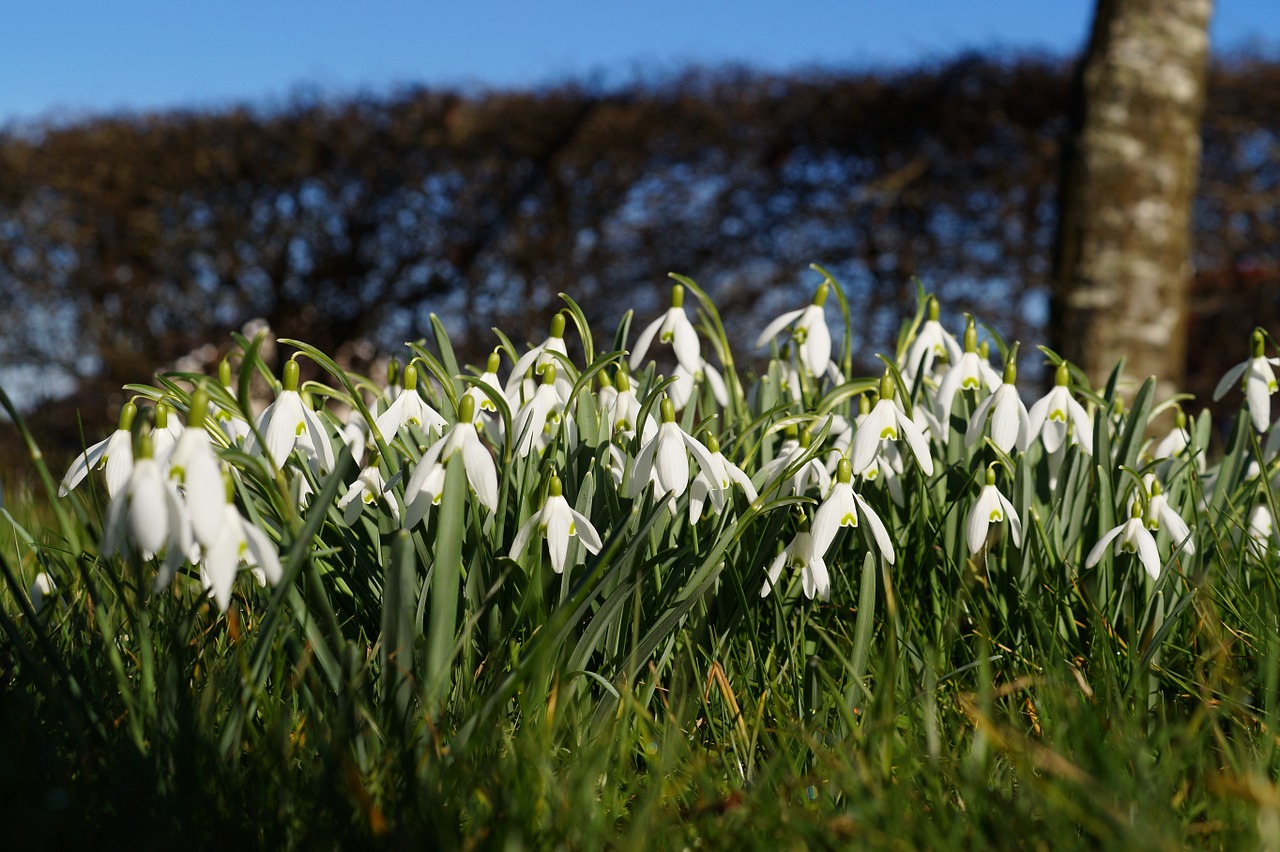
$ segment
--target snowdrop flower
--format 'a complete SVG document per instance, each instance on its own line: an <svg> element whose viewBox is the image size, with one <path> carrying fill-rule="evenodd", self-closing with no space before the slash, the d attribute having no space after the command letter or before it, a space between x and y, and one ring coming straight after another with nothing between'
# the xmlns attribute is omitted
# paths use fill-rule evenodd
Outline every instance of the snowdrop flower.
<svg viewBox="0 0 1280 852"><path fill-rule="evenodd" d="M777 583L783 567L788 566L801 571L803 589L806 596L810 599L818 596L825 600L829 597L830 585L828 570L822 554L818 553L814 546L813 536L806 521L801 522L801 527L792 540L772 562L767 570L767 577L760 594L761 598L767 597Z"/></svg>
<svg viewBox="0 0 1280 852"><path fill-rule="evenodd" d="M836 481L829 496L818 508L812 524L813 552L823 557L841 527L858 527L860 517L864 518L871 530L873 539L887 563L894 564L895 555L891 540L881 519L865 500L851 488L852 468L848 459L841 459L837 466Z"/></svg>
<svg viewBox="0 0 1280 852"><path fill-rule="evenodd" d="M711 454L701 442L685 433L675 421L674 404L664 397L660 406L662 422L652 439L643 444L633 466L628 496L635 499L650 483L657 498L666 496L673 500L685 493L689 483L689 470L688 453L692 452L701 469L716 469Z"/></svg>
<svg viewBox="0 0 1280 852"><path fill-rule="evenodd" d="M677 284L672 287L670 308L660 317L648 325L639 335L629 361L630 368L634 371L640 368L655 337L662 343L672 345L679 364L691 378L703 367L700 345L695 328L689 320L684 309L684 286Z"/></svg>
<svg viewBox="0 0 1280 852"><path fill-rule="evenodd" d="M1260 432L1266 430L1270 422L1270 396L1280 388L1272 367L1280 365L1280 358L1265 358L1265 338L1261 329L1256 329L1251 337L1252 357L1234 366L1225 374L1216 387L1213 396L1214 400L1220 400L1232 386L1239 384L1243 376L1247 405L1255 428Z"/></svg>
<svg viewBox="0 0 1280 852"><path fill-rule="evenodd" d="M183 425L175 418L170 418L171 408L166 402L158 401L153 409L154 424L152 432L155 456L163 465L168 463L168 458L179 438L183 433Z"/></svg>
<svg viewBox="0 0 1280 852"><path fill-rule="evenodd" d="M605 401L605 394L601 392L602 431L604 440L610 440L615 433L629 439L635 436L642 406L626 373L619 370L616 376L616 381L612 387L611 399ZM659 428L651 413L646 418L641 431L641 443L650 441ZM600 375L604 376L603 370Z"/></svg>
<svg viewBox="0 0 1280 852"><path fill-rule="evenodd" d="M542 343L532 348L518 359L513 366L504 394L514 408L523 402L522 385L528 372L532 369L534 376L544 374L547 369L559 365L555 353L567 359L567 349L563 337L566 324L564 312L557 312L552 319L549 337ZM554 378L555 389L562 403L566 402L572 390L572 382L565 374Z"/></svg>
<svg viewBox="0 0 1280 852"><path fill-rule="evenodd" d="M562 493L562 485L558 476L553 475L550 480L548 497L542 508L528 519L517 532L509 556L514 560L523 555L535 531L546 541L553 568L556 574L562 574L566 563L570 537L576 537L591 554L598 553L602 545L599 535L589 519L571 507Z"/></svg>
<svg viewBox="0 0 1280 852"><path fill-rule="evenodd" d="M775 458L761 469L762 484L761 491L768 491L784 474L786 470L790 468L809 452L812 445L812 431L807 427L799 436L797 440L788 435ZM804 462L791 476L788 481L787 493L801 495L807 492L811 484L816 484L820 495L829 492L831 481L830 473L819 457L815 455ZM789 434L794 427L788 427Z"/></svg>
<svg viewBox="0 0 1280 852"><path fill-rule="evenodd" d="M1143 512L1140 499L1132 503L1130 519L1104 534L1090 551L1086 560L1086 567L1092 568L1100 561L1107 547L1114 541L1114 553L1118 555L1124 552L1137 554L1144 568L1153 580L1158 580L1161 572L1161 564L1154 537L1143 521Z"/></svg>
<svg viewBox="0 0 1280 852"><path fill-rule="evenodd" d="M1188 556L1195 554L1194 543L1190 536L1189 526L1181 516L1169 505L1167 496L1163 492L1159 482L1151 473L1143 476L1143 482L1149 496L1146 515L1147 527L1153 531L1163 528L1169 533L1175 551L1182 548Z"/></svg>
<svg viewBox="0 0 1280 852"><path fill-rule="evenodd" d="M402 385L393 402L375 420L378 432L388 442L392 441L403 428L415 424L428 433L441 433L447 426L447 420L432 407L426 403L417 389L418 374L416 366L411 363L405 366L402 376Z"/></svg>
<svg viewBox="0 0 1280 852"><path fill-rule="evenodd" d="M1263 503L1255 507L1251 512L1247 529L1248 539L1264 553L1275 550L1275 541L1273 537L1273 518L1267 505Z"/></svg>
<svg viewBox="0 0 1280 852"><path fill-rule="evenodd" d="M908 418L895 401L896 387L891 374L886 372L881 381L880 398L858 427L853 439L851 460L853 471L859 474L866 470L877 457L882 441L905 439L926 476L932 476L933 464L927 441L912 419Z"/></svg>
<svg viewBox="0 0 1280 852"><path fill-rule="evenodd" d="M985 429L989 426L991 441L1004 453L1009 453L1015 445L1025 446L1030 429L1029 416L1016 387L1016 361L1017 343L1008 354L1001 384L979 404L971 416L965 435L965 446L973 446L983 435Z"/></svg>
<svg viewBox="0 0 1280 852"><path fill-rule="evenodd" d="M105 469L106 485L109 497L115 497L128 481L133 465L132 438L131 430L137 411L135 404L129 401L121 409L117 429L107 438L88 448L73 461L60 485L59 496L64 497L84 479L90 470Z"/></svg>
<svg viewBox="0 0 1280 852"><path fill-rule="evenodd" d="M481 443L475 424L474 400L465 396L459 401L458 420L447 433L427 450L405 486L405 528L412 528L424 517L430 506L438 503L443 491L447 462L456 452L461 452L467 479L479 502L492 512L497 510L498 492L496 465L487 448Z"/></svg>
<svg viewBox="0 0 1280 852"><path fill-rule="evenodd" d="M317 415L304 401L298 391L299 365L292 359L285 364L282 390L275 400L259 415L256 430L262 437L269 460L275 470L281 469L296 447L317 461L322 471L335 470L335 460L327 429ZM256 436L251 435L246 443L246 452L253 453L258 450Z"/></svg>
<svg viewBox="0 0 1280 852"><path fill-rule="evenodd" d="M224 405L218 405L214 412L214 419L226 437L228 445L235 445L237 441L246 441L251 432L248 422L237 408L228 407ZM220 384L231 400L236 400L236 393L232 386L230 361L225 358L219 363L218 377Z"/></svg>
<svg viewBox="0 0 1280 852"><path fill-rule="evenodd" d="M562 423L566 426L566 440L572 443L571 425L572 421L564 407L564 402L556 390L557 372L555 365L547 365L542 372L543 381L532 396L518 411L512 427L516 436L517 444L514 452L521 458L525 458L536 449L541 454L550 442L559 433Z"/></svg>
<svg viewBox="0 0 1280 852"><path fill-rule="evenodd" d="M693 371L687 370L683 363L677 363L672 375L677 380L668 390L668 395L677 409L683 409L688 403L699 384L704 382L711 387L713 395L722 408L728 405L728 395L723 379L719 372L706 361L701 361L699 367Z"/></svg>
<svg viewBox="0 0 1280 852"><path fill-rule="evenodd" d="M342 428L339 437L357 464L363 461L369 437L369 429L368 424L358 410L352 409L348 414L347 419Z"/></svg>
<svg viewBox="0 0 1280 852"><path fill-rule="evenodd" d="M493 394L499 397L506 397L497 376L497 371L501 364L501 355L496 350L488 356L485 370L467 390L464 395L472 398L475 404L478 426L481 418L487 415L496 415L498 410L492 398L485 392L484 388L488 388Z"/></svg>
<svg viewBox="0 0 1280 852"><path fill-rule="evenodd" d="M825 320L824 306L829 294L829 285L824 282L817 290L811 304L805 308L783 314L769 323L756 340L755 347L759 349L790 326L790 337L795 345L799 361L811 376L818 377L828 370L832 348L831 336Z"/></svg>
<svg viewBox="0 0 1280 852"><path fill-rule="evenodd" d="M230 602L232 587L241 564L251 569L260 587L269 582L275 586L282 580L283 572L276 548L266 533L243 518L233 503L227 501L222 508L219 537L205 551L201 560L200 573L202 584L221 612L226 612Z"/></svg>
<svg viewBox="0 0 1280 852"><path fill-rule="evenodd" d="M1174 428L1158 442L1154 446L1151 452L1152 459L1160 462L1159 469L1162 476L1167 476L1173 466L1175 460L1188 453L1191 447L1190 434L1185 413L1179 407L1176 411ZM1204 453L1195 453L1195 465L1198 473L1204 473L1206 469ZM1278 434L1278 430L1273 430L1268 442L1269 447L1271 438Z"/></svg>
<svg viewBox="0 0 1280 852"><path fill-rule="evenodd" d="M751 481L740 468L725 458L714 435L707 431L702 442L710 454L710 466L700 468L689 489L689 523L696 523L702 516L706 500L710 496L712 511L718 514L722 512L725 504L725 493L735 484L742 489L748 500L754 502L758 495Z"/></svg>
<svg viewBox="0 0 1280 852"><path fill-rule="evenodd" d="M168 478L183 489L195 539L204 548L210 547L221 531L223 508L227 498L220 464L205 426L209 404L208 393L200 386L193 393L190 404L187 423L168 458Z"/></svg>
<svg viewBox="0 0 1280 852"><path fill-rule="evenodd" d="M1073 436L1083 452L1092 456L1092 423L1088 414L1081 404L1072 397L1068 387L1069 369L1066 363L1062 361L1055 370L1055 386L1030 408L1027 429L1020 444L1020 449L1025 452L1038 434L1046 451L1051 454L1056 453L1066 440L1069 424L1073 430Z"/></svg>
<svg viewBox="0 0 1280 852"><path fill-rule="evenodd" d="M145 431L139 438L138 450L130 476L124 488L110 499L101 548L105 554L124 552L128 547L138 551L144 559L148 559L167 547L166 564L174 567L191 553L193 542L189 518L175 487L165 476L161 466L154 456L151 434Z"/></svg>
<svg viewBox="0 0 1280 852"><path fill-rule="evenodd" d="M37 613L41 611L46 600L56 592L56 585L50 575L42 571L37 573L29 589L29 596L33 610Z"/></svg>
<svg viewBox="0 0 1280 852"><path fill-rule="evenodd" d="M959 363L963 353L959 343L939 322L939 307L936 298L929 296L927 300L927 317L910 346L900 367L906 380L914 384L918 375L931 376L933 365L938 356L947 356L952 364Z"/></svg>
<svg viewBox="0 0 1280 852"><path fill-rule="evenodd" d="M985 545L991 524L1008 522L1009 531L1015 547L1020 547L1022 530L1021 522L1012 504L995 486L995 468L993 464L987 468L985 483L966 518L966 538L970 553L978 553Z"/></svg>
<svg viewBox="0 0 1280 852"><path fill-rule="evenodd" d="M379 467L379 458L375 453L370 464L362 469L347 491L337 504L337 508L343 512L344 521L350 526L356 522L365 506L381 501L398 526L400 522L399 508L393 494L388 491L387 485Z"/></svg>
<svg viewBox="0 0 1280 852"><path fill-rule="evenodd" d="M964 337L964 348L958 361L954 362L941 380L936 397L936 413L943 429L944 444L949 431L949 422L951 409L956 393L962 390L979 390L985 386L989 390L993 391L1001 385L1001 378L978 352L976 329L973 318L969 316Z"/></svg>

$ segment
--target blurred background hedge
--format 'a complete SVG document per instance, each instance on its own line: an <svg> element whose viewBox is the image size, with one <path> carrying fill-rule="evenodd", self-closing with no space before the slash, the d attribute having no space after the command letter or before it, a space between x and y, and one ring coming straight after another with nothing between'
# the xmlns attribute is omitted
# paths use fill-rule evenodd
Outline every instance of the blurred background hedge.
<svg viewBox="0 0 1280 852"><path fill-rule="evenodd" d="M68 454L110 429L126 382L147 380L159 367L211 368L230 331L260 317L278 334L304 338L357 367L427 331L430 312L440 313L464 359L482 364L497 324L516 339L541 340L562 290L579 301L596 328L611 328L626 305L650 317L666 306L669 270L691 275L714 295L744 355L764 318L801 304L818 280L807 264L819 261L844 283L854 308L855 344L871 371L873 352L890 348L901 316L914 306L915 277L940 296L951 319L966 309L1028 344L1045 342L1061 150L1068 124L1072 62L1051 58L966 55L942 64L891 73L772 75L741 69L703 70L606 90L579 83L533 92L406 89L388 96L327 100L301 95L275 108L107 115L69 123L9 127L0 136L0 364L23 372L19 388L47 452ZM1219 58L1210 75L1200 186L1194 214L1196 271L1189 336L1188 389L1206 400L1221 372L1244 356L1250 328L1276 324L1280 301L1280 63L1253 57ZM22 471L19 443L3 436L4 470ZM1035 381L1034 357L1024 357L1024 374Z"/></svg>

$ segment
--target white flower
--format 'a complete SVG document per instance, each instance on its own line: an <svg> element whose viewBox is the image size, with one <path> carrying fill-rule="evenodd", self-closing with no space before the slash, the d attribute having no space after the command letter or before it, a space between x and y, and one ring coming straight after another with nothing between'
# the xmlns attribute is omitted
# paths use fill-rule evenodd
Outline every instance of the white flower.
<svg viewBox="0 0 1280 852"><path fill-rule="evenodd" d="M424 517L430 506L438 503L443 490L447 463L454 453L461 452L467 479L481 504L492 512L497 510L498 492L496 467L490 452L481 442L474 423L474 400L464 396L459 403L458 420L450 430L427 450L405 486L405 528L412 528Z"/></svg>
<svg viewBox="0 0 1280 852"><path fill-rule="evenodd" d="M627 375L620 370L617 374L615 386L610 388L613 392L610 399L606 401L604 391L600 392L602 419L602 439L610 440L615 432L627 438L634 437L642 406ZM657 423L650 413L646 418L641 433L641 442L649 442L657 430Z"/></svg>
<svg viewBox="0 0 1280 852"><path fill-rule="evenodd" d="M787 546L772 562L767 570L767 578L761 589L761 598L767 597L778 580L784 565L800 570L804 592L809 599L818 596L825 600L829 597L830 589L829 575L823 556L815 551L812 533L803 526Z"/></svg>
<svg viewBox="0 0 1280 852"><path fill-rule="evenodd" d="M966 538L970 553L976 553L984 547L991 523L1007 522L1014 545L1020 548L1022 529L1021 522L1012 504L996 487L994 465L986 471L986 481L966 518Z"/></svg>
<svg viewBox="0 0 1280 852"><path fill-rule="evenodd" d="M335 469L335 458L327 429L298 393L299 369L296 360L290 360L285 366L283 388L279 395L260 415L257 422L257 432L261 435L271 464L277 470L283 467L296 446L317 461L321 470L328 472ZM255 436L251 435L246 443L246 452L253 453L258 449Z"/></svg>
<svg viewBox="0 0 1280 852"><path fill-rule="evenodd" d="M204 587L221 611L225 612L230 602L231 592L239 567L242 563L251 569L260 586L268 581L275 585L282 579L283 571L275 545L261 529L245 520L233 504L228 503L221 509L219 535L205 551L201 560L201 577Z"/></svg>
<svg viewBox="0 0 1280 852"><path fill-rule="evenodd" d="M357 464L363 461L369 434L368 424L358 410L352 408L340 432L340 439L346 447Z"/></svg>
<svg viewBox="0 0 1280 852"><path fill-rule="evenodd" d="M851 489L852 469L847 459L841 459L837 466L836 482L826 500L819 507L812 523L813 551L820 556L824 556L841 527L858 527L860 516L866 520L871 530L873 539L887 563L894 564L895 556L892 541L880 517L863 498Z"/></svg>
<svg viewBox="0 0 1280 852"><path fill-rule="evenodd" d="M759 474L762 482L761 491L768 491L785 473L790 468L809 452L812 445L812 431L807 427L797 439L789 437L784 440L776 457L762 468ZM809 490L811 483L816 485L820 494L826 494L830 487L831 481L830 474L818 455L814 455L798 467L789 478L786 493L802 495Z"/></svg>
<svg viewBox="0 0 1280 852"><path fill-rule="evenodd" d="M1135 500L1128 520L1104 534L1090 551L1086 560L1086 567L1093 567L1100 561L1108 545L1115 541L1114 552L1117 555L1124 552L1137 554L1144 568L1153 580L1158 580L1161 572L1161 564L1155 540L1143 521L1141 501Z"/></svg>
<svg viewBox="0 0 1280 852"><path fill-rule="evenodd" d="M943 443L949 434L949 418L955 394L961 390L979 390L984 386L992 392L1001 385L1001 377L993 369L985 358L978 354L975 323L970 316L964 336L964 350L959 359L951 365L942 379L936 397L936 413L943 429Z"/></svg>
<svg viewBox="0 0 1280 852"><path fill-rule="evenodd" d="M1010 352L1001 383L990 396L986 397L972 413L965 435L965 446L972 446L980 439L988 425L992 442L1004 453L1009 453L1015 445L1025 446L1029 432L1029 416L1015 385L1016 373L1014 362L1015 349Z"/></svg>
<svg viewBox="0 0 1280 852"><path fill-rule="evenodd" d="M1169 534L1175 550L1181 549L1192 556L1195 552L1194 542L1190 536L1190 528L1183 518L1170 506L1158 480L1151 473L1143 476L1143 482L1149 496L1147 508L1146 521L1148 528L1152 530L1165 529Z"/></svg>
<svg viewBox="0 0 1280 852"><path fill-rule="evenodd" d="M385 411L376 417L377 432L388 442L392 441L401 429L410 425L416 425L429 433L441 433L447 425L445 418L424 401L417 389L417 368L411 363L404 368L401 387L394 400Z"/></svg>
<svg viewBox="0 0 1280 852"><path fill-rule="evenodd" d="M1273 520L1268 506L1264 503L1255 507L1251 512L1247 530L1248 538L1264 553L1275 549L1275 542L1273 536Z"/></svg>
<svg viewBox="0 0 1280 852"><path fill-rule="evenodd" d="M639 335L629 361L630 368L634 371L639 369L655 336L663 343L673 346L679 365L691 376L697 373L703 366L700 345L695 328L689 320L683 307L684 289L682 285L677 284L672 287L671 306L663 315L648 325Z"/></svg>
<svg viewBox="0 0 1280 852"><path fill-rule="evenodd" d="M813 377L821 376L828 369L832 348L831 336L825 320L824 306L829 292L829 284L823 283L818 289L811 304L805 308L783 314L768 324L756 341L755 347L759 349L790 325L790 336L797 349L798 360Z"/></svg>
<svg viewBox="0 0 1280 852"><path fill-rule="evenodd" d="M1151 451L1151 455L1154 460L1162 462L1161 469L1162 475L1166 475L1172 466L1172 461L1185 454L1191 446L1190 433L1188 429L1185 414L1178 409L1174 428L1159 441L1155 445ZM1205 461L1203 453L1198 453L1195 458L1196 467L1199 473L1205 473ZM1272 436L1277 433L1273 429Z"/></svg>
<svg viewBox="0 0 1280 852"><path fill-rule="evenodd" d="M102 551L108 554L122 552L128 548L138 551L143 558L149 558L167 548L166 563L171 566L178 564L191 553L193 542L189 518L175 487L165 476L161 464L154 458L150 432L140 436L139 451L126 485L111 499L104 527Z"/></svg>
<svg viewBox="0 0 1280 852"><path fill-rule="evenodd" d="M676 381L666 389L668 397L679 411L685 408L701 383L705 381L711 387L713 395L722 407L728 404L727 392L721 375L707 361L701 361L698 368L691 372L681 363L677 363L671 375Z"/></svg>
<svg viewBox="0 0 1280 852"><path fill-rule="evenodd" d="M153 445L155 458L163 464L167 464L169 456L183 431L183 425L175 418L170 418L171 408L166 402L156 402L153 413L154 419L154 427L152 431Z"/></svg>
<svg viewBox="0 0 1280 852"><path fill-rule="evenodd" d="M710 455L710 465L700 469L689 489L689 523L695 523L701 518L706 501L710 497L712 509L717 514L723 511L725 503L725 492L735 484L741 488L749 501L755 501L758 495L751 481L741 469L723 456L715 436L708 432L703 443Z"/></svg>
<svg viewBox="0 0 1280 852"><path fill-rule="evenodd" d="M588 518L572 508L563 496L561 481L557 476L551 476L548 498L541 509L527 520L517 532L510 553L510 558L516 559L523 554L535 530L546 539L553 569L558 574L562 574L566 562L570 537L577 537L588 551L593 554L598 553L602 545L600 537Z"/></svg>
<svg viewBox="0 0 1280 852"><path fill-rule="evenodd" d="M227 439L228 445L233 445L238 441L245 441L251 432L248 422L235 404L236 393L232 386L231 377L231 367L229 361L224 358L219 365L219 382L232 404L228 406L220 402L215 404L214 419L217 424Z"/></svg>
<svg viewBox="0 0 1280 852"><path fill-rule="evenodd" d="M636 498L651 483L656 497L668 496L674 500L684 493L689 483L689 464L687 451L692 452L700 468L715 469L710 453L702 443L685 433L675 421L674 407L669 399L663 399L661 405L662 422L652 439L643 444L633 466L628 497Z"/></svg>
<svg viewBox="0 0 1280 852"><path fill-rule="evenodd" d="M193 393L186 425L169 455L168 464L168 478L181 485L186 496L186 504L196 542L207 549L219 534L221 527L222 509L227 500L221 465L214 451L210 436L204 427L208 410L208 395L202 387Z"/></svg>
<svg viewBox="0 0 1280 852"><path fill-rule="evenodd" d="M29 596L33 610L38 614L42 609L46 599L52 596L56 590L56 585L51 576L46 572L42 571L37 573L29 589Z"/></svg>
<svg viewBox="0 0 1280 852"><path fill-rule="evenodd" d="M933 474L933 463L926 439L912 420L906 416L894 399L896 393L892 377L887 372L881 382L881 396L858 427L853 437L851 462L854 473L862 474L876 458L882 441L905 439L926 477Z"/></svg>
<svg viewBox="0 0 1280 852"><path fill-rule="evenodd" d="M1252 357L1234 366L1225 374L1216 387L1213 396L1214 400L1220 400L1232 386L1238 384L1244 377L1244 387L1248 408L1255 428L1259 431L1265 431L1270 423L1270 395L1280 388L1272 367L1280 365L1280 358L1265 358L1265 338L1260 330L1255 330L1252 337Z"/></svg>
<svg viewBox="0 0 1280 852"><path fill-rule="evenodd" d="M543 374L547 368L557 366L557 359L553 353L567 358L567 350L563 337L565 326L564 314L560 312L553 317L549 337L541 344L534 347L519 358L514 365L504 392L512 407L518 407L523 400L522 387L530 370L535 374ZM572 383L562 369L560 376L554 379L556 391L562 403L567 401L572 389Z"/></svg>
<svg viewBox="0 0 1280 852"><path fill-rule="evenodd" d="M117 429L107 438L91 446L73 460L60 485L59 496L64 497L84 479L90 470L105 468L106 487L109 497L115 497L128 481L133 465L132 441L131 428L137 412L136 406L131 401L122 407Z"/></svg>
<svg viewBox="0 0 1280 852"><path fill-rule="evenodd" d="M488 388L495 396L506 397L497 376L497 371L500 366L501 360L500 354L496 351L490 354L486 365L486 369L466 391L465 395L474 398L478 422L485 414L497 414L497 408L490 395L485 392L484 388Z"/></svg>
<svg viewBox="0 0 1280 852"><path fill-rule="evenodd" d="M556 390L557 370L554 365L549 365L542 371L543 380L531 398L519 409L512 427L517 441L515 453L523 459L536 449L538 453L542 453L559 432L563 422L566 430L566 440L572 444L574 435L572 421L564 407L564 402Z"/></svg>
<svg viewBox="0 0 1280 852"><path fill-rule="evenodd" d="M963 353L958 341L941 324L938 319L938 304L936 299L930 295L927 308L928 315L908 350L901 366L904 378L913 384L919 374L932 375L932 368L937 356L947 356L952 364L958 363Z"/></svg>
<svg viewBox="0 0 1280 852"><path fill-rule="evenodd" d="M1068 433L1068 425L1072 425L1075 440L1086 454L1092 455L1092 424L1088 413L1072 396L1068 388L1069 370L1064 361L1056 369L1054 387L1044 396L1033 404L1029 412L1027 430L1019 448L1025 452L1037 435L1041 437L1045 450L1051 454L1056 453L1064 443Z"/></svg>
<svg viewBox="0 0 1280 852"><path fill-rule="evenodd" d="M375 456L371 464L362 469L347 491L337 504L337 508L344 513L344 520L349 525L354 524L360 515L364 506L373 504L380 499L398 526L400 522L399 508L393 494L389 493Z"/></svg>

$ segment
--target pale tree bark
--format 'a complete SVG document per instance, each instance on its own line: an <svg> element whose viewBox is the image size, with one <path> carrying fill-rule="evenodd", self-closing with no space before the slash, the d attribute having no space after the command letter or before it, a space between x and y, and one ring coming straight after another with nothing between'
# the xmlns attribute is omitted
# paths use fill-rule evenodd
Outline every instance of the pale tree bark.
<svg viewBox="0 0 1280 852"><path fill-rule="evenodd" d="M1065 149L1060 201L1060 219L1055 261L1051 337L1056 351L1083 368L1097 387L1121 357L1126 360L1125 375L1136 382L1155 375L1159 397L1166 397L1180 389L1186 366L1187 295L1192 275L1191 215L1200 158L1200 124L1204 105L1208 55L1208 27L1213 0L1098 0L1091 36L1079 77L1073 137Z"/></svg>

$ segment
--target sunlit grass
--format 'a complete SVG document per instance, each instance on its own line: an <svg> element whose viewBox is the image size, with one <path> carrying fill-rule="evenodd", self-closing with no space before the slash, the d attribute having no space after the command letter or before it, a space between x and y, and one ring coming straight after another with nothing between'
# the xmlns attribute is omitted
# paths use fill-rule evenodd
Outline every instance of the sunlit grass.
<svg viewBox="0 0 1280 852"><path fill-rule="evenodd" d="M197 387L210 399L208 428L237 514L267 536L283 576L261 585L240 569L225 613L216 600L217 545L171 535L159 556L139 552L133 514L148 498L114 497L96 471L64 498L35 454L48 502L10 493L3 575L0 775L18 834L36 847L108 837L115 846L347 847L415 840L447 845L849 847L1237 848L1280 844L1275 728L1280 688L1276 541L1258 513L1274 511L1272 446L1242 414L1221 447L1206 414L1184 420L1187 449L1155 459L1153 383L1125 383L1120 369L1096 390L1067 365L1057 375L1089 412L1049 439L968 422L1000 375L956 392L948 413L936 400L945 370L1016 358L995 333L973 325L932 364L915 342L935 334L936 306L923 294L881 376L851 377L850 306L825 272L815 304L831 295L845 328L828 351L813 309L790 317L760 375L740 372L713 305L692 280L680 279L672 310L696 309L696 335L655 324L651 354L625 376L632 316L604 343L569 298L548 340L577 332L573 350L551 341L532 351L497 336L497 364L522 365L502 386L458 365L443 326L408 350L418 381L400 371L399 386L443 417L349 434L347 410L374 424L391 403L380 382L347 373L305 342L284 341L316 369L311 381L279 380L257 354L261 340L241 339L221 378L174 374L128 388L144 413L129 428L137 440L154 429L156 404L198 423ZM1157 498L1142 476L1155 474L1173 511L1191 525L1187 542L1153 529L1157 565L1108 547L1085 567L1096 541ZM319 414L334 460L263 419L250 406L255 387L298 392ZM575 527L558 574L536 513L560 495L600 533L596 554ZM854 421L882 395L901 399L905 419L885 428L869 464ZM752 492L733 484L714 500L690 482L717 449L752 478ZM859 460L851 482L862 503L843 516L820 512L841 457ZM340 511L337 504L372 458L388 490ZM979 528L969 521L984 484L1006 497ZM168 465L187 512L200 482ZM483 459L462 449L466 427L475 415ZM107 527L126 531L114 553L102 547ZM485 458L494 461L495 493L478 477ZM765 572L786 546L786 557L771 588ZM613 402L632 385L638 408ZM650 431L679 450L648 448ZM55 590L30 594L39 573ZM400 523L416 499L421 521ZM243 568L265 567L246 547ZM554 403L530 415L539 392ZM707 505L691 520L693 494Z"/></svg>

